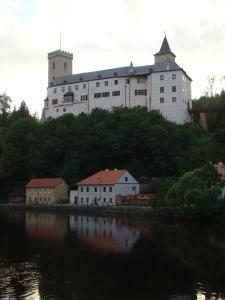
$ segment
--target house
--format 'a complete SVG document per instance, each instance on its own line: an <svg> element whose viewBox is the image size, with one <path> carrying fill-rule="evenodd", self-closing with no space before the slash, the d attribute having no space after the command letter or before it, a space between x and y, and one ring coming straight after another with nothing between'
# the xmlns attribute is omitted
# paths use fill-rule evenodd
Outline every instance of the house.
<svg viewBox="0 0 225 300"><path fill-rule="evenodd" d="M137 106L147 107L148 111L155 110L159 110L167 120L181 124L185 123L190 121L189 107L191 107L191 79L183 69L175 61L176 56L171 50L166 36L165 35L160 50L154 56L154 64L141 66L135 66L132 62L126 66L115 68L77 74L73 74L72 68L73 54L60 50L54 51L48 54L48 81L47 96L44 101L44 105L42 119L46 119L49 117L56 118L64 114L69 113L76 115L83 113L89 114L96 108L111 110L115 107L126 107L131 108Z"/></svg>
<svg viewBox="0 0 225 300"><path fill-rule="evenodd" d="M216 165L215 166L218 172L220 179L221 183L222 181L223 187L221 189L222 194L222 198L225 198L225 165L221 162Z"/></svg>
<svg viewBox="0 0 225 300"><path fill-rule="evenodd" d="M76 205L86 206L90 205L103 206L111 206L117 204L116 200L119 195L122 196L132 195L139 194L139 184L131 174L126 170L117 170L119 169L110 170L106 169L98 172L87 178L77 183L78 188L78 192L76 200L74 203Z"/></svg>
<svg viewBox="0 0 225 300"><path fill-rule="evenodd" d="M26 186L26 203L30 203L47 204L59 203L68 198L68 187L65 181L61 178L43 178L39 179L34 179L30 180Z"/></svg>
<svg viewBox="0 0 225 300"><path fill-rule="evenodd" d="M25 204L26 197L25 193L25 189L24 186L14 186L12 189L10 194L9 195L9 203L22 203L24 202Z"/></svg>

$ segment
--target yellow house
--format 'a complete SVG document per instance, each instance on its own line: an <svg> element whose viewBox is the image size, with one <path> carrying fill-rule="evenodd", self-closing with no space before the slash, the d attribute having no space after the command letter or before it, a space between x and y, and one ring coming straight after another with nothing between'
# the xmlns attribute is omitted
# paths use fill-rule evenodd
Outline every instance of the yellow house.
<svg viewBox="0 0 225 300"><path fill-rule="evenodd" d="M30 180L26 186L26 203L30 203L49 204L58 203L68 198L68 187L65 181L61 178L43 178L39 179L34 179Z"/></svg>

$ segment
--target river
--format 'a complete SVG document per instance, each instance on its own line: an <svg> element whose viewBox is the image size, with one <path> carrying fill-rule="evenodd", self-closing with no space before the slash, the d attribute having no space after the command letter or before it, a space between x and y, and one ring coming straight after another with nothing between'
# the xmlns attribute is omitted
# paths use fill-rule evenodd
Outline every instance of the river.
<svg viewBox="0 0 225 300"><path fill-rule="evenodd" d="M77 215L31 212L21 213L11 212L0 212L0 234L1 238L0 255L0 299L26 299L37 300L41 299L110 300L134 300L225 300L225 225L200 225L154 221L147 219L109 216L105 217L93 215Z"/></svg>

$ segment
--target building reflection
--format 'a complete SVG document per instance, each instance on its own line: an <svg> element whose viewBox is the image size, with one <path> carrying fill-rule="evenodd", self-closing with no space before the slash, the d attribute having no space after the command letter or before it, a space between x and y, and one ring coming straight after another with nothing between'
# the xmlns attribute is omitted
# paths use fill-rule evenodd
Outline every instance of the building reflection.
<svg viewBox="0 0 225 300"><path fill-rule="evenodd" d="M178 295L173 295L169 297L169 300L196 300L196 296L192 294L176 294Z"/></svg>
<svg viewBox="0 0 225 300"><path fill-rule="evenodd" d="M138 240L140 236L140 232L137 228L129 226L120 219L109 217L81 216L72 215L70 218L70 231L76 233L79 239L96 249L105 252L113 253L118 254L124 254L130 250Z"/></svg>
<svg viewBox="0 0 225 300"><path fill-rule="evenodd" d="M68 227L67 224L67 218L65 217L59 216L55 214L47 213L37 213L27 212L25 216L26 224L26 232L29 237L37 239L54 240L60 240L66 235Z"/></svg>

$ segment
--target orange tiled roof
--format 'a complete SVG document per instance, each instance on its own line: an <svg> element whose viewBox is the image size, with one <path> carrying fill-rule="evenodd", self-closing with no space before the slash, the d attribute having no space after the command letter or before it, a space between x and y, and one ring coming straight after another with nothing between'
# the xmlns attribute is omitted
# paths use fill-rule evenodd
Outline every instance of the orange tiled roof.
<svg viewBox="0 0 225 300"><path fill-rule="evenodd" d="M215 166L217 167L216 168L220 177L220 179L223 183L225 180L225 165L223 164L219 164Z"/></svg>
<svg viewBox="0 0 225 300"><path fill-rule="evenodd" d="M41 188L50 187L54 187L60 184L62 179L63 178L42 178L40 179L34 179L30 180L26 186L26 188Z"/></svg>
<svg viewBox="0 0 225 300"><path fill-rule="evenodd" d="M126 171L127 170L102 170L104 171L100 171L81 181L76 184L81 185L98 185L102 184L106 185L110 184L115 184L118 180Z"/></svg>

